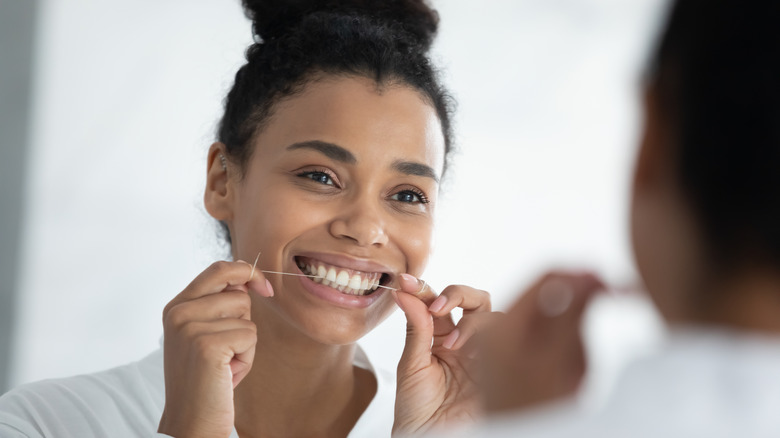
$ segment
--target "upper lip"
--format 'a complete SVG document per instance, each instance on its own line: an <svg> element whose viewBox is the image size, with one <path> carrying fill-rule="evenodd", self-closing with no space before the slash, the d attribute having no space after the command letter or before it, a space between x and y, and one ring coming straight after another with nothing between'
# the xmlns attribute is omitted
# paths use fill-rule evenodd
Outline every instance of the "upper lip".
<svg viewBox="0 0 780 438"><path fill-rule="evenodd" d="M325 253L310 252L297 254L297 257L304 257L318 260L328 264L344 268L367 273L372 272L384 273L393 275L395 270L383 264L367 259L359 258L355 258L347 255L330 253Z"/></svg>

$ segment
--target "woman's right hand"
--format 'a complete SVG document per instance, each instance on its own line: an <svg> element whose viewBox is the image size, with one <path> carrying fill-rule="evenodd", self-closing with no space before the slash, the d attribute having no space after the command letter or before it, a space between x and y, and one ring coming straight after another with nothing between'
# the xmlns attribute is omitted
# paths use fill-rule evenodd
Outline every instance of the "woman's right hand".
<svg viewBox="0 0 780 438"><path fill-rule="evenodd" d="M248 373L252 366L257 339L256 326L251 320L251 303L249 292L268 297L273 296L273 290L263 275L246 262L222 262L213 264L199 275L165 307L163 314L164 332L164 364L166 401L158 432L180 438L209 437L229 437L234 426L233 390Z"/></svg>
<svg viewBox="0 0 780 438"><path fill-rule="evenodd" d="M596 275L588 273L552 272L544 276L528 289L503 316L481 334L480 352L482 373L481 388L485 411L489 414L498 414L529 408L570 396L578 389L586 370L585 349L581 333L582 319L587 306L598 292L606 290L604 284Z"/></svg>

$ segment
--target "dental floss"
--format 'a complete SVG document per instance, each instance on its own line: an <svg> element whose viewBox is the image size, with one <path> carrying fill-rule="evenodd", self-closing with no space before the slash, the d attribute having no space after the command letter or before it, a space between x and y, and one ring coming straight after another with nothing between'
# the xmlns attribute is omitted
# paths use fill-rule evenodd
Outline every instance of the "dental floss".
<svg viewBox="0 0 780 438"><path fill-rule="evenodd" d="M261 252L259 252L254 262L250 275L250 282L253 278L253 275L258 261L261 254Z"/></svg>

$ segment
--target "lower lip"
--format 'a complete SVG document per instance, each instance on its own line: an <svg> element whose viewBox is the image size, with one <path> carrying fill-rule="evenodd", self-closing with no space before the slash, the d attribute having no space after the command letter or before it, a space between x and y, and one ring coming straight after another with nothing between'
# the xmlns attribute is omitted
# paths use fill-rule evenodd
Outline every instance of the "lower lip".
<svg viewBox="0 0 780 438"><path fill-rule="evenodd" d="M336 289L314 282L311 278L304 276L299 277L302 286L305 290L319 298L341 307L357 309L367 308L380 298L386 291L382 289L378 289L369 295L362 296L347 294L340 292Z"/></svg>

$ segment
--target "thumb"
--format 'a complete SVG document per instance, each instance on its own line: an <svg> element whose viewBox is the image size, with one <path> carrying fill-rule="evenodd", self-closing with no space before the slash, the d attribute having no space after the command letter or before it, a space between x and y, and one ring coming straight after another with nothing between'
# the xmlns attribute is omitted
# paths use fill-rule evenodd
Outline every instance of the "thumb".
<svg viewBox="0 0 780 438"><path fill-rule="evenodd" d="M420 299L408 293L400 291L391 291L399 307L405 314L407 321L407 330L405 346L398 366L399 372L410 373L430 365L431 361L431 347L433 339L434 329L433 319L426 304Z"/></svg>

